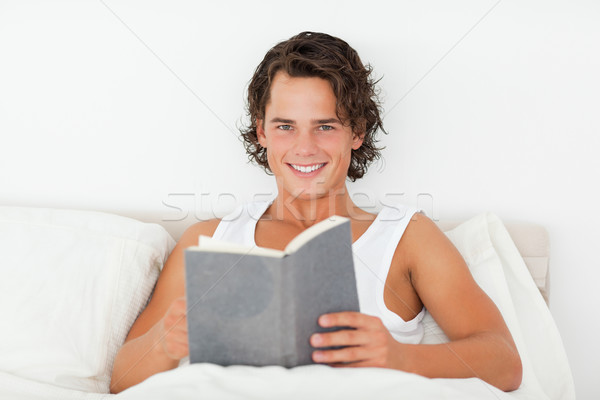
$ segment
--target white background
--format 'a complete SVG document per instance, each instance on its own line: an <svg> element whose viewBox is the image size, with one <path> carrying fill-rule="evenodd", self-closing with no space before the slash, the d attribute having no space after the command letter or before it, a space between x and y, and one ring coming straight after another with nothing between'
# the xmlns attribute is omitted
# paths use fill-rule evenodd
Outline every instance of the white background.
<svg viewBox="0 0 600 400"><path fill-rule="evenodd" d="M422 207L434 219L464 219L491 210L504 220L540 223L549 229L551 244L551 308L566 347L579 399L598 398L600 287L598 188L600 136L600 5L598 1L382 1L224 2L218 5L189 1L0 1L0 205L52 206L107 211L163 223L177 237L189 224L212 215L221 216L238 203L274 193L273 178L248 163L236 129L243 120L244 93L253 70L271 46L303 30L323 31L346 39L375 70L386 112L383 161L376 163L363 180L349 186L359 204L373 213L388 199Z"/></svg>

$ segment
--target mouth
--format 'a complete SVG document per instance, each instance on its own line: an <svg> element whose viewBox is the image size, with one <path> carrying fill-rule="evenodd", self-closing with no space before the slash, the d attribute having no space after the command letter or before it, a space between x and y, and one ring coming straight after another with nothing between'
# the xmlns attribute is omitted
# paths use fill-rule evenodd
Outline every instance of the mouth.
<svg viewBox="0 0 600 400"><path fill-rule="evenodd" d="M293 164L287 164L294 173L298 176L307 177L311 177L317 175L320 171L327 163L311 164L307 165Z"/></svg>

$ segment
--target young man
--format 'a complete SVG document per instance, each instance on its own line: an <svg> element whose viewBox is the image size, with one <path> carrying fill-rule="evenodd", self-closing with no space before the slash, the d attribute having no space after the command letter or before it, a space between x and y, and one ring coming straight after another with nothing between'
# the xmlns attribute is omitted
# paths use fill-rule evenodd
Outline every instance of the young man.
<svg viewBox="0 0 600 400"><path fill-rule="evenodd" d="M249 157L277 178L278 194L273 201L246 205L244 210L258 212L259 220L243 215L233 220L212 220L198 223L187 229L166 263L150 303L136 321L115 361L110 391L118 392L143 380L155 373L175 368L188 353L184 290L184 249L195 244L200 234L280 249L306 228L332 215L350 217L361 312L345 312L323 315L318 322L323 326L348 326L355 329L313 335L310 340L314 347L347 346L341 349L313 352L314 361L340 367L379 367L399 369L431 377L478 377L505 391L518 389L522 374L519 354L501 315L491 300L476 284L459 252L429 218L407 207L386 208L378 215L367 213L353 203L346 189L346 177L354 180L363 176L369 164L380 155L373 136L382 126L380 109L369 68L364 67L357 54L346 42L326 34L304 32L271 48L257 69L248 89L250 126L242 132ZM452 342L436 345L421 345L423 308L425 306Z"/></svg>

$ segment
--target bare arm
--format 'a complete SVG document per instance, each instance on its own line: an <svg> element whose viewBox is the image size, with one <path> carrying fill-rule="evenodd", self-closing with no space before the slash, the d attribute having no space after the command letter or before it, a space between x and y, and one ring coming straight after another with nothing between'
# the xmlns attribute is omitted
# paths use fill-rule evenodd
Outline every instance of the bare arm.
<svg viewBox="0 0 600 400"><path fill-rule="evenodd" d="M522 377L522 367L519 355L512 337L497 307L474 280L464 260L456 248L431 220L422 215L417 215L416 220L410 224L413 231L404 245L408 250L407 254L413 286L429 312L449 338L451 342L437 345L402 345L402 369L430 377L477 377L505 391L515 390L519 387Z"/></svg>
<svg viewBox="0 0 600 400"><path fill-rule="evenodd" d="M195 224L186 230L167 260L157 282L151 301L132 326L124 344L119 351L115 359L110 387L111 393L117 393L142 381L154 374L177 367L180 360L188 354L187 333L187 323L185 313L184 260L184 249L197 244L199 235L212 236L220 220L211 220Z"/></svg>
<svg viewBox="0 0 600 400"><path fill-rule="evenodd" d="M410 222L394 256L407 265L412 284L422 302L449 338L449 343L430 345L416 345L400 343L394 340L379 318L359 313L336 313L321 317L319 323L323 326L352 326L357 330L344 330L332 333L313 335L310 342L317 347L343 345L352 346L340 350L328 351L318 351L313 354L315 361L328 363L351 362L342 366L395 368L429 377L464 378L477 377L505 391L515 390L519 387L522 376L521 361L512 337L497 307L476 283L459 252L433 222L423 215L416 214Z"/></svg>

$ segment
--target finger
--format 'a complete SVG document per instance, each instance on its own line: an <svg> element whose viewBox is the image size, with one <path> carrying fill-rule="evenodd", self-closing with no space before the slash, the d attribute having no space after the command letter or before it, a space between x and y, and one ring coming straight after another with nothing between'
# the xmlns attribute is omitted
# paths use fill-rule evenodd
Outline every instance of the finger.
<svg viewBox="0 0 600 400"><path fill-rule="evenodd" d="M187 345L180 344L176 343L171 343L166 345L165 350L167 354L170 358L176 359L180 359L184 357L189 354L189 350Z"/></svg>
<svg viewBox="0 0 600 400"><path fill-rule="evenodd" d="M188 337L187 332L179 331L173 331L168 333L169 341L175 342L177 343L188 344Z"/></svg>
<svg viewBox="0 0 600 400"><path fill-rule="evenodd" d="M378 351L364 346L354 346L336 350L318 350L313 353L313 361L320 363L325 363L329 364L334 363L352 363L356 362L367 361L378 356Z"/></svg>
<svg viewBox="0 0 600 400"><path fill-rule="evenodd" d="M174 335L187 337L188 333L187 324L183 324L179 323L175 325L174 325L170 328L168 332Z"/></svg>
<svg viewBox="0 0 600 400"><path fill-rule="evenodd" d="M325 327L346 326L358 328L370 328L376 324L382 324L379 318L358 312L340 312L336 313L325 314L320 316L318 322L320 326Z"/></svg>
<svg viewBox="0 0 600 400"><path fill-rule="evenodd" d="M180 297L173 300L170 306L170 310L169 311L174 314L185 314L187 309L186 304L186 298L184 297Z"/></svg>
<svg viewBox="0 0 600 400"><path fill-rule="evenodd" d="M169 339L165 341L169 346L173 346L187 348L189 344L188 345L188 341L184 338L174 337L169 337Z"/></svg>
<svg viewBox="0 0 600 400"><path fill-rule="evenodd" d="M178 317L179 318L184 317L187 315L187 311L185 306L175 305L171 308L170 313L173 315Z"/></svg>
<svg viewBox="0 0 600 400"><path fill-rule="evenodd" d="M373 367L374 365L372 361L370 360L363 360L365 361L361 361L346 363L334 363L328 364L332 367L339 368L356 368Z"/></svg>
<svg viewBox="0 0 600 400"><path fill-rule="evenodd" d="M183 337L187 338L188 334L187 324L175 321L170 324L168 320L164 322L161 332L161 338L170 337Z"/></svg>
<svg viewBox="0 0 600 400"><path fill-rule="evenodd" d="M183 315L176 319L175 326L177 329L181 329L187 331L187 316L185 315Z"/></svg>
<svg viewBox="0 0 600 400"><path fill-rule="evenodd" d="M310 344L314 347L346 346L364 345L370 343L370 332L363 330L340 330L340 331L325 333L319 333L313 334L310 338Z"/></svg>
<svg viewBox="0 0 600 400"><path fill-rule="evenodd" d="M189 345L187 340L183 339L184 340L174 340L170 342L170 345L175 346L180 349L187 351Z"/></svg>
<svg viewBox="0 0 600 400"><path fill-rule="evenodd" d="M165 317L165 324L170 327L173 326L181 325L183 326L187 326L187 316L184 311L183 313L182 313L175 311L173 312L169 312Z"/></svg>

